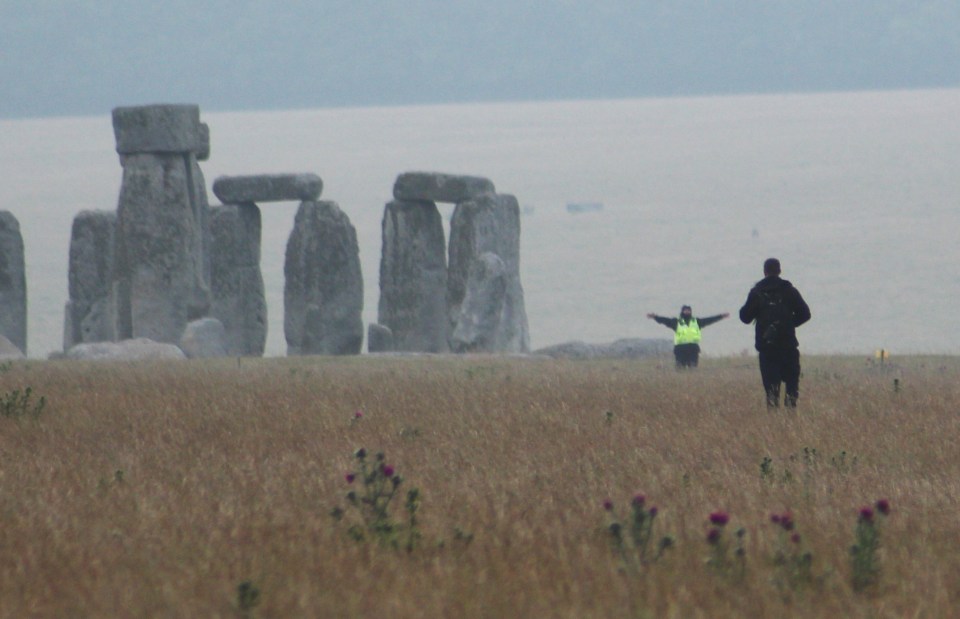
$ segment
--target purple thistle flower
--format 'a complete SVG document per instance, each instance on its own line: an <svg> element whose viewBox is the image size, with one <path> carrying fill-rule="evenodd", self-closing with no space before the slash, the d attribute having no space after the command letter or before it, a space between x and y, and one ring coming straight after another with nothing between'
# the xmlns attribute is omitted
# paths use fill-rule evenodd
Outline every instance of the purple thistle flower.
<svg viewBox="0 0 960 619"><path fill-rule="evenodd" d="M656 506L652 506L648 511L650 518L654 518L657 514L658 513L658 509Z"/></svg>
<svg viewBox="0 0 960 619"><path fill-rule="evenodd" d="M645 502L645 495L641 494L638 494L633 497L632 502L633 506L639 508L643 506Z"/></svg>
<svg viewBox="0 0 960 619"><path fill-rule="evenodd" d="M354 419L361 419L363 416L363 414L361 410L357 410L354 415Z"/></svg>
<svg viewBox="0 0 960 619"><path fill-rule="evenodd" d="M356 477L354 473L350 472L345 475L345 479L348 484L352 484L355 480Z"/></svg>
<svg viewBox="0 0 960 619"><path fill-rule="evenodd" d="M711 545L715 545L719 542L721 535L720 529L716 528L711 528L707 535L706 541Z"/></svg>
<svg viewBox="0 0 960 619"><path fill-rule="evenodd" d="M709 517L709 521L714 525L718 526L722 526L726 525L729 521L729 516L726 512L720 511L710 513Z"/></svg>
<svg viewBox="0 0 960 619"><path fill-rule="evenodd" d="M395 471L393 466L384 464L382 467L382 473L387 477L393 477Z"/></svg>
<svg viewBox="0 0 960 619"><path fill-rule="evenodd" d="M793 533L790 538L791 542L795 544L799 544L801 540L801 537L799 533Z"/></svg>
<svg viewBox="0 0 960 619"><path fill-rule="evenodd" d="M780 517L780 524L783 529L787 531L794 530L795 524L791 514L788 512L784 512Z"/></svg>
<svg viewBox="0 0 960 619"><path fill-rule="evenodd" d="M608 499L603 501L603 509L606 511L612 511L613 509L613 502Z"/></svg>
<svg viewBox="0 0 960 619"><path fill-rule="evenodd" d="M779 514L774 513L770 515L770 519L771 523L778 524L780 524L781 520L781 518Z"/></svg>
<svg viewBox="0 0 960 619"><path fill-rule="evenodd" d="M874 513L870 507L862 507L859 512L859 516L858 520L861 522L872 522Z"/></svg>
<svg viewBox="0 0 960 619"><path fill-rule="evenodd" d="M875 506L878 512L885 516L889 515L890 511L890 505L888 499L881 499L877 501Z"/></svg>

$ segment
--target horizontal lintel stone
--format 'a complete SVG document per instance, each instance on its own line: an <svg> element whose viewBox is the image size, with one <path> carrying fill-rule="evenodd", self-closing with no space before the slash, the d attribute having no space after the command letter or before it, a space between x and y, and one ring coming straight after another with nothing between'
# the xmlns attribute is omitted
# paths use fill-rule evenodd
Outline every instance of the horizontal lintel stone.
<svg viewBox="0 0 960 619"><path fill-rule="evenodd" d="M398 200L425 200L437 202L458 203L472 199L495 194L494 184L488 178L427 172L409 172L398 175L393 190L394 198Z"/></svg>
<svg viewBox="0 0 960 619"><path fill-rule="evenodd" d="M119 155L150 153L195 153L202 161L209 153L209 128L199 121L199 106L192 104L165 104L114 108L112 114L112 120L116 142L116 149Z"/></svg>
<svg viewBox="0 0 960 619"><path fill-rule="evenodd" d="M252 175L242 176L222 176L217 178L213 185L213 193L225 204L237 204L251 202L258 203L276 201L314 201L321 195L323 186L321 178L314 174L304 173L299 174Z"/></svg>

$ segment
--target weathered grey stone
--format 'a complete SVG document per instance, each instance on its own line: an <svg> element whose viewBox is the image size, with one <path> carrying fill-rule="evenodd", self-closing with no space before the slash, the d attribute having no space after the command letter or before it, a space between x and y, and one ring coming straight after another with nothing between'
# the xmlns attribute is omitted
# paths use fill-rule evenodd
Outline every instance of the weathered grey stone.
<svg viewBox="0 0 960 619"><path fill-rule="evenodd" d="M116 333L111 294L112 285L116 220L116 213L111 211L82 211L75 216L72 226L69 253L68 280L69 300L66 305L63 350L67 349L78 343L83 343L114 340Z"/></svg>
<svg viewBox="0 0 960 619"><path fill-rule="evenodd" d="M9 339L2 335L0 335L0 360L5 361L24 359L25 357L24 353L9 340Z"/></svg>
<svg viewBox="0 0 960 619"><path fill-rule="evenodd" d="M199 159L205 159L209 154L209 128L199 121L199 106L191 104L180 104L172 105L153 105L115 108L112 113L113 128L116 140L116 150L121 156L134 154L153 153L157 154L192 153Z"/></svg>
<svg viewBox="0 0 960 619"><path fill-rule="evenodd" d="M223 323L215 318L207 317L188 323L181 338L179 347L188 358L211 358L228 356L226 341L226 333Z"/></svg>
<svg viewBox="0 0 960 619"><path fill-rule="evenodd" d="M495 194L495 188L491 181L483 177L453 175L441 173L425 172L409 172L398 175L393 190L395 200L406 200L457 203L486 196L491 196Z"/></svg>
<svg viewBox="0 0 960 619"><path fill-rule="evenodd" d="M666 339L640 338L626 338L603 344L590 344L579 341L566 342L537 350L532 354L556 358L573 359L577 360L602 358L617 359L638 359L669 356L672 352L673 346L672 340Z"/></svg>
<svg viewBox="0 0 960 619"><path fill-rule="evenodd" d="M225 204L234 204L250 202L294 201L313 201L318 199L323 189L322 179L318 175L306 173L307 174L287 174L236 176L222 176L217 178L213 185L213 193Z"/></svg>
<svg viewBox="0 0 960 619"><path fill-rule="evenodd" d="M132 154L124 158L123 177L118 205L114 268L117 337L121 339L146 338L161 342L177 343L187 323L208 314L210 304L209 277L209 215L202 175L193 155Z"/></svg>
<svg viewBox="0 0 960 619"><path fill-rule="evenodd" d="M393 335L391 330L387 327L383 325L375 323L368 324L367 340L369 353L375 353L390 352L394 351Z"/></svg>
<svg viewBox="0 0 960 619"><path fill-rule="evenodd" d="M505 335L501 329L506 299L507 275L504 263L496 254L485 252L475 259L469 271L465 295L450 343L451 350L455 352L498 352L506 349Z"/></svg>
<svg viewBox="0 0 960 619"><path fill-rule="evenodd" d="M146 338L139 338L115 342L99 342L79 344L72 347L63 354L62 358L73 360L136 361L141 360L167 360L186 359L185 355L181 349L172 344L156 342Z"/></svg>
<svg viewBox="0 0 960 619"><path fill-rule="evenodd" d="M380 296L378 306L378 323L389 328L393 335L393 349L397 351L443 352L448 350L448 323L446 317L446 272L445 242L442 218L435 204L429 201L397 201L386 204L382 221L382 250L380 268Z"/></svg>
<svg viewBox="0 0 960 619"><path fill-rule="evenodd" d="M211 207L211 300L210 315L220 320L226 331L226 348L229 355L250 356L263 356L267 333L267 309L263 280L260 267L261 239L261 216L259 208L252 203L233 205Z"/></svg>
<svg viewBox="0 0 960 619"><path fill-rule="evenodd" d="M487 252L495 254L502 260L505 271L505 299L497 339L499 348L495 352L529 352L528 325L519 268L520 256L520 225L519 206L516 198L510 195L496 195L459 203L455 208L451 221L448 269L447 304L451 333L456 329L466 294L470 268L478 257Z"/></svg>
<svg viewBox="0 0 960 619"><path fill-rule="evenodd" d="M363 340L363 324L361 318L363 303L363 286L356 232L348 217L341 211L335 202L323 201L304 201L299 207L287 246L285 259L284 326L288 355L324 354L337 355L360 353Z"/></svg>
<svg viewBox="0 0 960 619"><path fill-rule="evenodd" d="M24 354L27 354L27 291L25 273L24 244L17 218L10 211L0 211L0 335L4 336Z"/></svg>

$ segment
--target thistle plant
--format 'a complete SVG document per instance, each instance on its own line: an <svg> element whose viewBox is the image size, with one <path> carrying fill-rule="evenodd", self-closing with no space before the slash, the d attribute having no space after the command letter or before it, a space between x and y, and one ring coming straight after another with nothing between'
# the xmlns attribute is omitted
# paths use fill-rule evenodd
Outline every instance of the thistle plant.
<svg viewBox="0 0 960 619"><path fill-rule="evenodd" d="M654 537L654 523L659 509L655 506L647 506L645 494L636 494L630 502L630 514L625 523L615 515L613 501L605 500L603 506L610 516L608 528L613 549L627 567L631 568L656 562L675 543L670 535L662 536L653 549L652 544Z"/></svg>
<svg viewBox="0 0 960 619"><path fill-rule="evenodd" d="M890 513L890 505L887 499L876 500L874 507L866 506L860 508L855 529L855 543L851 548L851 580L854 591L861 592L878 584L881 570L879 555L880 539L879 520L887 517Z"/></svg>
<svg viewBox="0 0 960 619"><path fill-rule="evenodd" d="M40 415L46 404L46 399L42 396L36 401L32 401L32 387L27 387L23 390L16 390L0 395L0 416L11 418L31 417L36 418Z"/></svg>
<svg viewBox="0 0 960 619"><path fill-rule="evenodd" d="M349 508L357 515L348 529L349 536L358 542L372 540L397 548L402 545L408 551L412 551L421 536L416 517L420 504L420 491L415 487L407 492L405 506L407 524L401 524L392 516L390 507L403 480L392 465L388 464L382 452L377 453L371 462L365 449L361 448L354 453L359 471L350 471L345 476L346 483L357 488L348 492L345 497ZM347 515L346 510L338 506L330 512L336 521L343 521Z"/></svg>
<svg viewBox="0 0 960 619"><path fill-rule="evenodd" d="M740 528L735 532L733 540L728 540L725 534L726 526L729 522L729 514L723 511L714 511L708 517L709 525L706 540L710 548L710 555L706 561L707 565L720 574L738 581L744 579L746 568L746 554L744 545L746 533L745 528Z"/></svg>
<svg viewBox="0 0 960 619"><path fill-rule="evenodd" d="M780 514L775 513L770 516L771 523L778 529L778 547L773 557L773 562L778 574L774 582L778 587L796 590L814 583L812 570L813 556L811 552L804 550L802 537L796 529L795 521L791 513L787 511Z"/></svg>

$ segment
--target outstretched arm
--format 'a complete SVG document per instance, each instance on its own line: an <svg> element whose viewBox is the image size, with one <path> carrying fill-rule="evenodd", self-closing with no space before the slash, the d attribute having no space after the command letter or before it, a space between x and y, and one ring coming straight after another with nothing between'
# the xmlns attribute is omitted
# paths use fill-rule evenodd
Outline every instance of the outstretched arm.
<svg viewBox="0 0 960 619"><path fill-rule="evenodd" d="M703 328L710 325L720 321L725 318L728 318L730 314L725 312L721 314L716 315L697 319L699 326Z"/></svg>
<svg viewBox="0 0 960 619"><path fill-rule="evenodd" d="M658 323L663 325L670 329L675 331L677 326L678 320L677 318L669 318L660 316L654 313L648 313L646 317L653 319Z"/></svg>

